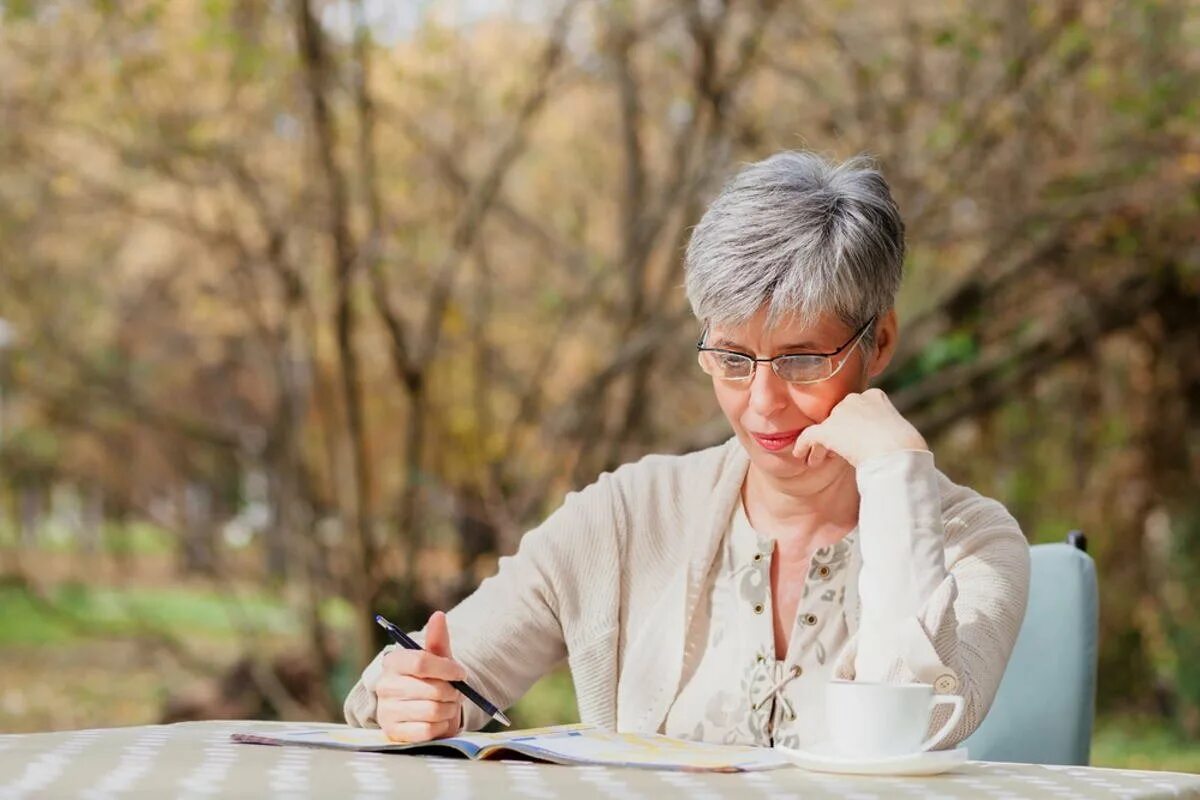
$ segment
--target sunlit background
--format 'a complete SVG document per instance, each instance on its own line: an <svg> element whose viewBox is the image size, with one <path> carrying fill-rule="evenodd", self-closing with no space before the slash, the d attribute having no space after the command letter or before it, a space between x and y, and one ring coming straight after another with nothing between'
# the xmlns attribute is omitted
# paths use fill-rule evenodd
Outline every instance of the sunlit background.
<svg viewBox="0 0 1200 800"><path fill-rule="evenodd" d="M1102 624L1095 764L1200 770L1200 409L1200 9L1185 0L873 3L848 0L567 0L514 2L258 0L0 0L0 730L28 731L222 717L329 719L379 641L368 620L377 609L412 627L466 595L568 491L643 453L696 450L729 435L691 348L697 331L682 293L681 249L708 200L738 165L788 147L877 156L909 224L900 352L881 385L931 442L943 472L1005 502L1034 543L1085 531L1100 574ZM513 714L522 725L574 718L569 677L562 671L541 682Z"/></svg>

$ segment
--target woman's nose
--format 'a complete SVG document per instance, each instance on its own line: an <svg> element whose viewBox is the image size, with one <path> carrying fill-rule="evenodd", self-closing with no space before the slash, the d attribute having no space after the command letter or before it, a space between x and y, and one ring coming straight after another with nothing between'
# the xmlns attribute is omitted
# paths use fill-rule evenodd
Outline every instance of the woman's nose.
<svg viewBox="0 0 1200 800"><path fill-rule="evenodd" d="M770 364L761 363L756 366L755 373L751 380L749 389L750 393L749 404L751 409L759 416L768 417L785 406L788 401L788 388L786 383L775 374Z"/></svg>

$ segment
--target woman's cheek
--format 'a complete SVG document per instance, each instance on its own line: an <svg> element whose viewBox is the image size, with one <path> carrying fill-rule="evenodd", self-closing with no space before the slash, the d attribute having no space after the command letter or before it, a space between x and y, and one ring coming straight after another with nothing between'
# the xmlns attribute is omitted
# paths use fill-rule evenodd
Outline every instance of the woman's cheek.
<svg viewBox="0 0 1200 800"><path fill-rule="evenodd" d="M836 405L849 392L841 391L840 387L832 391L824 391L820 392L796 390L792 397L792 402L801 412L808 419L814 424L818 424L826 420Z"/></svg>
<svg viewBox="0 0 1200 800"><path fill-rule="evenodd" d="M720 406L730 422L736 426L739 422L746 405L746 393L732 390L728 387L714 382L714 390Z"/></svg>

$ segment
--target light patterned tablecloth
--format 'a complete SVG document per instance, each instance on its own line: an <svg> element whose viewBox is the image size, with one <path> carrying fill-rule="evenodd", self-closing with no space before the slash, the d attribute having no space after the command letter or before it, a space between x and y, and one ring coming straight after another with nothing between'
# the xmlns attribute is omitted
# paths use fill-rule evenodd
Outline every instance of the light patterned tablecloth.
<svg viewBox="0 0 1200 800"><path fill-rule="evenodd" d="M95 798L126 796L165 797L330 797L451 798L478 797L493 800L510 797L553 798L739 798L1049 798L1112 797L1133 798L1200 797L1200 775L972 762L952 773L928 778L849 777L809 773L797 768L734 775L673 773L631 769L542 765L519 762L490 762L238 744L229 740L231 731L271 727L281 723L203 722L168 725L0 736L0 798L80 796Z"/></svg>

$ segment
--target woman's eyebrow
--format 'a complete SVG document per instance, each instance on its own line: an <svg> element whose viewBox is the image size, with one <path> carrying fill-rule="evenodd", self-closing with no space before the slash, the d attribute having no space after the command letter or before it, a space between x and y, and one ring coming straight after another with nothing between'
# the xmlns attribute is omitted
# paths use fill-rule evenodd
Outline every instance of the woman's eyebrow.
<svg viewBox="0 0 1200 800"><path fill-rule="evenodd" d="M744 350L749 349L732 340L724 337L720 337L713 342L709 346L717 348L726 349ZM821 346L815 342L805 342L781 346L780 350L785 351L802 349L811 350L820 350Z"/></svg>

